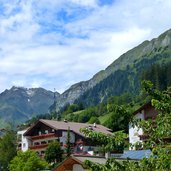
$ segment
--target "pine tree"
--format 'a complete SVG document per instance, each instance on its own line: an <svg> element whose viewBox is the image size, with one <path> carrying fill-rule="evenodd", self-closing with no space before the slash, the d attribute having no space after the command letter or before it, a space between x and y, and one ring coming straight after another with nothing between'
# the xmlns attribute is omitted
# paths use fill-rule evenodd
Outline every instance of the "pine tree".
<svg viewBox="0 0 171 171"><path fill-rule="evenodd" d="M70 131L70 127L68 127L67 134L66 147L66 153L68 158L71 154L71 149L72 151L71 146L71 141L70 143L71 138Z"/></svg>

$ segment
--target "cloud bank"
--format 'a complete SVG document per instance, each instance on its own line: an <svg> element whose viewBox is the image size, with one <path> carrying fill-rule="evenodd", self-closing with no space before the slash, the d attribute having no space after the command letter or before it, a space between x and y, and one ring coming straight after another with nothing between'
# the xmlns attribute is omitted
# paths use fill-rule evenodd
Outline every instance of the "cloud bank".
<svg viewBox="0 0 171 171"><path fill-rule="evenodd" d="M42 0L38 1L34 0L2 0L0 8L0 86L0 92L14 85L18 86L33 87L43 87L51 90L55 89L61 93L73 84L80 81L89 79L97 72L105 68L122 54L147 39L151 39L157 36L171 27L171 0L155 0L151 1L139 0L138 2L135 0L62 0Z"/></svg>

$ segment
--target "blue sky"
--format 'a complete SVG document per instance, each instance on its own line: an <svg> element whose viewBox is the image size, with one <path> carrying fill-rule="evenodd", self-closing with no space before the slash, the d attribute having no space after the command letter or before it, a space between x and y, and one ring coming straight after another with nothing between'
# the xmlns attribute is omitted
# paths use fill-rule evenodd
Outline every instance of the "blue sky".
<svg viewBox="0 0 171 171"><path fill-rule="evenodd" d="M81 81L90 79L97 72L104 69L122 54L147 39L149 40L157 36L171 27L171 0L165 0L112 0L38 0L1 0L0 5L0 92L13 86L36 87L43 87L50 90L56 89L57 91L62 92L68 88L73 84Z"/></svg>

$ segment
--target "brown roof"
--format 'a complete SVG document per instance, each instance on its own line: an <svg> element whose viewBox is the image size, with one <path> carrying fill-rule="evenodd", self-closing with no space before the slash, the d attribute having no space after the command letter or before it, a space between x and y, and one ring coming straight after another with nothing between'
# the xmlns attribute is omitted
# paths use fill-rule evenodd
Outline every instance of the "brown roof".
<svg viewBox="0 0 171 171"><path fill-rule="evenodd" d="M137 110L133 112L133 115L135 115L142 111L143 110L149 107L153 107L151 104L151 102L147 102L147 103L138 108Z"/></svg>
<svg viewBox="0 0 171 171"><path fill-rule="evenodd" d="M59 121L53 120L49 120L41 119L31 127L30 126L30 130L29 128L24 135L27 135L37 124L41 122L42 123L56 130L68 130L69 127L70 129L70 130L80 135L84 136L84 134L80 133L80 129L83 128L92 127L93 130L97 132L101 132L105 134L112 134L111 131L112 130L108 128L98 124L97 123L95 128L93 125L93 124L82 123L72 122Z"/></svg>
<svg viewBox="0 0 171 171"><path fill-rule="evenodd" d="M70 157L66 159L62 162L55 168L51 171L61 171L72 170L74 164L80 164L83 168L83 163L75 158L71 157Z"/></svg>

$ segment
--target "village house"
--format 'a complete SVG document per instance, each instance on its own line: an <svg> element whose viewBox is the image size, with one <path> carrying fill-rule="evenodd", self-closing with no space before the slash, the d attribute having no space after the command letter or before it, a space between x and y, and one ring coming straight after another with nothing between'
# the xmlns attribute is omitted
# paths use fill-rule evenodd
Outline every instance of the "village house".
<svg viewBox="0 0 171 171"><path fill-rule="evenodd" d="M73 155L68 158L67 158L63 161L51 171L88 171L88 169L85 165L84 163L87 159L88 160L94 163L99 164L106 164L107 160L108 160L109 156L106 155L107 156L93 156L79 155L73 154ZM151 153L151 151L149 150L144 150L136 151L130 150L132 151L125 151L124 153L113 156L110 156L111 157L115 158L118 161L123 161L128 159L134 161L138 161L144 158L145 156L146 158L150 157Z"/></svg>
<svg viewBox="0 0 171 171"><path fill-rule="evenodd" d="M29 147L28 148L29 142L28 144L29 141L28 140L24 135L24 133L29 129L27 128L23 130L17 132L17 141L18 143L17 150L22 150L23 152L27 151Z"/></svg>
<svg viewBox="0 0 171 171"><path fill-rule="evenodd" d="M142 106L137 110L133 113L134 117L137 119L143 120L147 120L150 119L155 120L156 116L157 116L158 112L151 104L151 102L150 102L146 104L145 104ZM147 136L144 133L142 128L138 129L138 127L137 126L133 126L130 122L129 127L129 143L133 145L134 145L140 142L140 143L146 140ZM130 150L135 150L135 146L131 147L130 146Z"/></svg>
<svg viewBox="0 0 171 171"><path fill-rule="evenodd" d="M66 144L68 128L70 131L70 141L72 144L73 149L73 153L78 154L93 155L93 152L97 150L96 144L89 139L85 137L85 135L80 132L80 128L85 128L90 129L97 132L101 132L105 134L112 134L110 129L105 127L101 125L95 124L80 123L64 121L47 120L41 119L38 121L32 126L26 130L20 131L19 130L18 135L20 135L20 139L19 148L23 151L25 151L29 149L36 151L40 156L44 156L45 151L48 145L51 141L59 141L61 145L62 148L65 148Z"/></svg>
<svg viewBox="0 0 171 171"><path fill-rule="evenodd" d="M66 159L62 162L55 168L51 171L86 171L87 169L84 164L85 160L88 160L95 163L104 164L106 163L107 159L103 157L91 156L84 156L78 155L74 155Z"/></svg>

